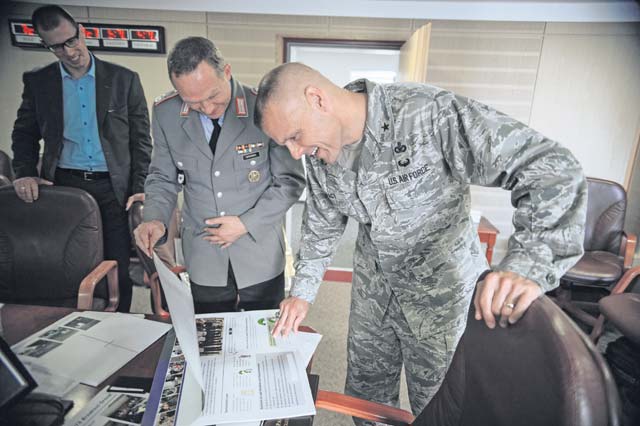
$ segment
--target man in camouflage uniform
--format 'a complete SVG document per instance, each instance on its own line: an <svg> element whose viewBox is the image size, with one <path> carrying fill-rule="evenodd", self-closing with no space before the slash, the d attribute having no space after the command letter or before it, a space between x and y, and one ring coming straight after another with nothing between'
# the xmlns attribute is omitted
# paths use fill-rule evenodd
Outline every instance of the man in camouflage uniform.
<svg viewBox="0 0 640 426"><path fill-rule="evenodd" d="M467 314L478 278L488 267L469 213L471 184L500 187L512 192L515 228L506 257L480 282L474 299L476 320L483 319L489 327L516 322L536 297L558 285L559 277L581 257L586 207L586 185L580 165L567 150L519 122L477 102L425 84L379 85L362 79L341 89L309 67L296 63L279 66L264 77L260 85L254 121L278 143L287 146L295 159L306 154L308 195L302 229L302 242L290 297L281 303L281 318L274 331L286 333L298 327L312 302L349 216L360 222L354 259L354 274L348 344L347 394L394 405L398 402L400 370L404 361L413 413L420 413L439 387L465 326Z"/></svg>

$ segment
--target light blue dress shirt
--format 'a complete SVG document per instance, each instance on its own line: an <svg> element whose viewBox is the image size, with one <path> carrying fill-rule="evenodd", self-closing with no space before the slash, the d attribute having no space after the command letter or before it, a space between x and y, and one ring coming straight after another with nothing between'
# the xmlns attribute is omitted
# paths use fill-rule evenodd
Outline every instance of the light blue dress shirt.
<svg viewBox="0 0 640 426"><path fill-rule="evenodd" d="M63 148L57 167L93 171L108 171L107 165L101 145L99 135L97 119L96 104L95 61L91 54L91 65L87 73L79 79L74 79L65 69L61 63L59 64L62 77L64 130L63 135Z"/></svg>
<svg viewBox="0 0 640 426"><path fill-rule="evenodd" d="M214 128L213 124L212 119L205 114L199 112L199 116L205 134L206 142L208 143L211 137ZM225 111L218 120L218 124L222 127L223 126L224 118L226 111Z"/></svg>

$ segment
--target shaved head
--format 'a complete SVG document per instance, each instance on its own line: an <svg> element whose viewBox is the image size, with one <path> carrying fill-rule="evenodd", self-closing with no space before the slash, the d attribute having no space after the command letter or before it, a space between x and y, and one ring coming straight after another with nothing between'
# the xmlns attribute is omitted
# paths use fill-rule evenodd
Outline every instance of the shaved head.
<svg viewBox="0 0 640 426"><path fill-rule="evenodd" d="M254 116L254 123L259 128L263 129L265 110L273 103L280 103L293 101L304 102L304 89L309 85L313 85L321 87L326 87L335 86L330 81L316 70L306 65L296 62L280 65L269 72L264 76L259 84Z"/></svg>
<svg viewBox="0 0 640 426"><path fill-rule="evenodd" d="M336 162L344 145L355 143L361 139L363 134L367 108L366 94L350 92L336 85L314 69L300 63L286 63L268 72L260 82L254 113L254 124L278 144L288 148L293 158L298 159L304 156L314 157L328 164Z"/></svg>

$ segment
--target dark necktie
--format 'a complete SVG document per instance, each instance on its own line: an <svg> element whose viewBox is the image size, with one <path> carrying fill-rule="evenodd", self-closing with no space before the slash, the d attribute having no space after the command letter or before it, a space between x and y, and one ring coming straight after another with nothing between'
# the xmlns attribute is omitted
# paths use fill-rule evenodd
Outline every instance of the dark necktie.
<svg viewBox="0 0 640 426"><path fill-rule="evenodd" d="M221 129L221 127L218 122L218 119L211 119L212 122L214 127L209 141L209 145L212 152L215 156L216 146L220 133Z"/></svg>

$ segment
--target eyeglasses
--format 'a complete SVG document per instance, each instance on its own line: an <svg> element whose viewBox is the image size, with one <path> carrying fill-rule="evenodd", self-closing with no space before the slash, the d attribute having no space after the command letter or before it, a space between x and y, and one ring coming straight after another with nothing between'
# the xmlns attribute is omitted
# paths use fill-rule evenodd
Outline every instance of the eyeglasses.
<svg viewBox="0 0 640 426"><path fill-rule="evenodd" d="M55 44L49 45L43 43L47 49L54 53L62 53L65 47L72 48L76 47L79 43L79 27L76 27L76 34L63 42Z"/></svg>

